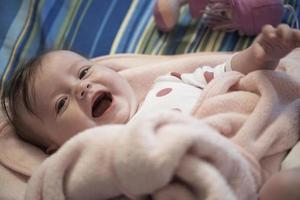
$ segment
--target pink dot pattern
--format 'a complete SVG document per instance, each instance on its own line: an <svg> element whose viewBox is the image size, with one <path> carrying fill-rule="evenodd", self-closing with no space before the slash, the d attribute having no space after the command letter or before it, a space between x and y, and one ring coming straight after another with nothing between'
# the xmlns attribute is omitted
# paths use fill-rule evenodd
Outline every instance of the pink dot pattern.
<svg viewBox="0 0 300 200"><path fill-rule="evenodd" d="M166 95L170 93L172 90L172 88L165 88L161 90L156 93L157 98L158 97L161 97Z"/></svg>
<svg viewBox="0 0 300 200"><path fill-rule="evenodd" d="M173 76L178 77L176 78L181 79L181 74L177 72L171 72L170 75Z"/></svg>
<svg viewBox="0 0 300 200"><path fill-rule="evenodd" d="M214 73L212 72L206 71L204 72L204 76L205 78L207 83L209 83L214 77Z"/></svg>

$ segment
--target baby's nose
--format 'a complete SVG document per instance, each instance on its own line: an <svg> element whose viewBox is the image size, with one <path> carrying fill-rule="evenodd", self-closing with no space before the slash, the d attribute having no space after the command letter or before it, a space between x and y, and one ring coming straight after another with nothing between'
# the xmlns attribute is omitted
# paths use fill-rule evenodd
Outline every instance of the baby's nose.
<svg viewBox="0 0 300 200"><path fill-rule="evenodd" d="M81 99L85 97L91 87L91 84L87 82L81 82L77 84L76 87L75 91L76 93L77 98Z"/></svg>

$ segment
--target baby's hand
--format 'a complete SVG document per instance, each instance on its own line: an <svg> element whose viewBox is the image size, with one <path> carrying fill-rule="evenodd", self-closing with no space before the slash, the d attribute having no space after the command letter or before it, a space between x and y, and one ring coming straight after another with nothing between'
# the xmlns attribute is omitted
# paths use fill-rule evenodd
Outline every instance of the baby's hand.
<svg viewBox="0 0 300 200"><path fill-rule="evenodd" d="M275 28L273 26L269 25L264 26L261 33L258 35L253 44L253 48L255 55L256 53L255 57L260 60L265 62L268 61L276 61L284 57L294 49L298 47L300 47L300 32L299 30L290 28L288 25L282 24Z"/></svg>

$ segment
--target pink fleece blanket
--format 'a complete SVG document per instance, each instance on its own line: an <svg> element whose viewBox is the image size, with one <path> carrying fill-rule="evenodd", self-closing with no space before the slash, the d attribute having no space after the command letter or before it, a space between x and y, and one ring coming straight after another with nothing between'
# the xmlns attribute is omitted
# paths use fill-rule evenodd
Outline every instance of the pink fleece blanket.
<svg viewBox="0 0 300 200"><path fill-rule="evenodd" d="M183 115L175 111L171 112L155 113L133 121L126 125L109 125L86 130L70 140L56 153L47 159L33 175L29 182L26 194L27 200L44 199L121 199L123 195L130 199L179 200L196 200L200 199L215 200L250 200L258 198L258 191L266 179L273 173L279 170L279 165L287 151L296 143L299 137L300 81L286 73L273 71L257 71L244 76L236 72L226 73L223 77L213 80L205 90L194 111L194 117Z"/></svg>

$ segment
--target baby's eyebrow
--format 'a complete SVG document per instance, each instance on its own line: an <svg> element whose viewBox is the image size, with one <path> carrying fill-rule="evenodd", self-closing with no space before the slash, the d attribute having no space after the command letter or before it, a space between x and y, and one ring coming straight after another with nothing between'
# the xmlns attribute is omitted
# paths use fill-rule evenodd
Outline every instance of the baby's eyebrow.
<svg viewBox="0 0 300 200"><path fill-rule="evenodd" d="M79 69L85 66L88 66L92 63L89 63L89 60L88 60L84 58L80 60L76 62L75 62L69 66L69 67L68 71L73 74L76 74L78 69Z"/></svg>

